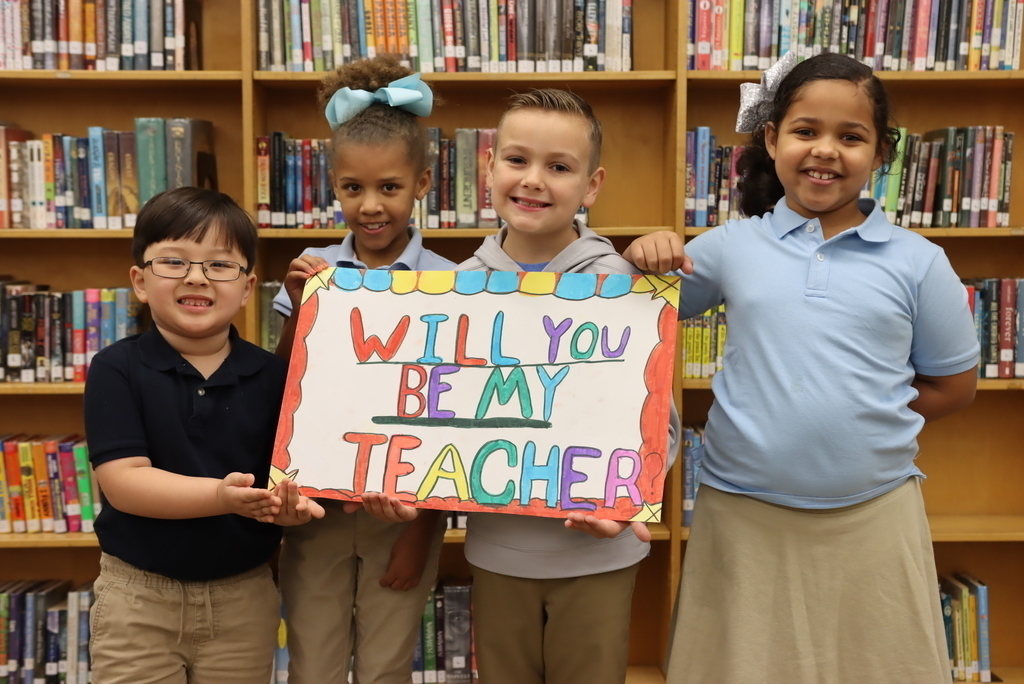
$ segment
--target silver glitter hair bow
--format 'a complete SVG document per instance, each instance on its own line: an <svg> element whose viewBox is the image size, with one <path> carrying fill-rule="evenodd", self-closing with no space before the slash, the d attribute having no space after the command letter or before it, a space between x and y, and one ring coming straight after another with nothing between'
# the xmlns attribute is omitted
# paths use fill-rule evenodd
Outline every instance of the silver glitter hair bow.
<svg viewBox="0 0 1024 684"><path fill-rule="evenodd" d="M760 83L744 83L740 85L740 104L735 131L741 133L752 133L767 120L774 97L779 85L799 61L795 51L789 51L771 67L763 72Z"/></svg>

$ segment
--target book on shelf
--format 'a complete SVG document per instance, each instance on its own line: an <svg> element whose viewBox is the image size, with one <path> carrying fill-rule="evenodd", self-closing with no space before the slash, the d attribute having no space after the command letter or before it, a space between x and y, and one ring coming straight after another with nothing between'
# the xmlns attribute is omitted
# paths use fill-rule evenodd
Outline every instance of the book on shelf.
<svg viewBox="0 0 1024 684"><path fill-rule="evenodd" d="M0 437L0 533L23 534L50 532L61 534L69 532L92 532L98 503L85 440L76 435L43 435L7 434Z"/></svg>
<svg viewBox="0 0 1024 684"><path fill-rule="evenodd" d="M754 2L739 0L692 0L688 3L691 31L687 50L689 70L764 70L791 50L802 60L826 51L854 57L876 70L921 71L1012 70L1021 69L1021 36L1024 25L1024 7L1016 0L939 0L915 3L909 0L827 0L809 3L805 0L761 0Z"/></svg>
<svg viewBox="0 0 1024 684"><path fill-rule="evenodd" d="M107 71L132 70L197 70L202 68L201 3L197 0L11 0L5 0L0 11L0 34L4 35L0 52L0 70L84 70Z"/></svg>
<svg viewBox="0 0 1024 684"><path fill-rule="evenodd" d="M12 684L26 682L59 682L65 684L83 684L89 681L91 673L88 646L90 624L89 612L93 599L93 582L88 582L73 589L67 580L15 580L0 583L0 682Z"/></svg>
<svg viewBox="0 0 1024 684"><path fill-rule="evenodd" d="M0 355L0 381L27 383L54 383L84 380L89 362L102 347L140 331L142 310L141 304L129 288L91 288L84 291L52 292L44 285L0 281L0 340L6 340L5 354Z"/></svg>
<svg viewBox="0 0 1024 684"><path fill-rule="evenodd" d="M257 69L273 71L330 71L345 63L387 52L397 54L402 63L416 71L504 73L530 72L630 71L633 63L632 46L633 21L632 0L502 0L318 0L308 3L257 0Z"/></svg>
<svg viewBox="0 0 1024 684"><path fill-rule="evenodd" d="M133 229L139 208L154 195L168 189L193 185L217 189L217 177L212 124L204 120L138 118L133 131L116 131L95 126L89 128L88 136L80 138L57 133L43 134L37 141L25 130L0 126L0 141L5 141L0 159L0 228L60 229L64 228Z"/></svg>
<svg viewBox="0 0 1024 684"><path fill-rule="evenodd" d="M894 162L876 169L862 191L861 197L877 200L891 223L906 228L948 228L1009 227L1015 133L1000 126L971 126L962 128L949 127L918 134L901 129ZM687 132L684 219L686 226L708 227L740 218L737 165L743 146L716 146L715 137L707 127Z"/></svg>

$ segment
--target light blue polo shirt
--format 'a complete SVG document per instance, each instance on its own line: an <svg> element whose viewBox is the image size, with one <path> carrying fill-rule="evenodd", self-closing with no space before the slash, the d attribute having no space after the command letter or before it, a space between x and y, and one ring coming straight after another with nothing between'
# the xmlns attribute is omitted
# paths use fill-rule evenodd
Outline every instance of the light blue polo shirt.
<svg viewBox="0 0 1024 684"><path fill-rule="evenodd" d="M410 227L410 241L396 261L389 266L382 266L375 270L445 271L454 270L455 263L423 247L422 235L417 229ZM345 268L367 269L366 265L357 258L354 247L354 235L350 231L341 244L320 248L308 248L299 256L308 255L319 256L329 264ZM291 315L291 302L283 285L273 301L274 309L285 316Z"/></svg>
<svg viewBox="0 0 1024 684"><path fill-rule="evenodd" d="M695 238L685 246L696 271L683 282L680 318L695 316L724 301L727 306L728 328L723 370L712 378L715 401L709 413L700 482L714 488L796 508L829 508L857 504L893 490L909 478L923 475L914 462L924 418L907 407L919 394L910 386L916 373L941 377L966 371L978 364L979 348L965 292L942 249L916 234L890 224L875 200L860 200L865 222L825 241L818 221L799 216L782 201L763 217L728 222Z"/></svg>

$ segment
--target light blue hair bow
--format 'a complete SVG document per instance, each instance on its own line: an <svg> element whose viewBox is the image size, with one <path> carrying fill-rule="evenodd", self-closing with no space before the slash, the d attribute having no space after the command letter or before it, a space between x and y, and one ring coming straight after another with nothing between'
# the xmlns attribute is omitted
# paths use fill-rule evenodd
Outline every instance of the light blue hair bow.
<svg viewBox="0 0 1024 684"><path fill-rule="evenodd" d="M325 115L333 131L362 111L377 102L400 108L417 116L426 117L431 113L433 98L431 89L422 81L419 73L415 73L392 82L374 92L363 90L355 90L345 87L335 92L326 106Z"/></svg>
<svg viewBox="0 0 1024 684"><path fill-rule="evenodd" d="M777 90L779 85L799 61L795 51L790 50L772 66L763 72L760 83L743 83L740 87L740 104L735 131L739 133L752 133L766 122Z"/></svg>

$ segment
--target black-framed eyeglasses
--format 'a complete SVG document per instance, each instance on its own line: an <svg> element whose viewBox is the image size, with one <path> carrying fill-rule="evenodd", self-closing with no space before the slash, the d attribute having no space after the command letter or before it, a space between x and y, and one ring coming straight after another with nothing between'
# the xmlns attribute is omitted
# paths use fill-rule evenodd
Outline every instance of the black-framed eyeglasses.
<svg viewBox="0 0 1024 684"><path fill-rule="evenodd" d="M221 260L209 260L197 262L175 257L157 257L144 263L143 268L150 267L155 276L173 279L181 279L186 277L190 271L192 265L200 264L207 279L214 281L232 281L237 280L246 268L237 262Z"/></svg>

